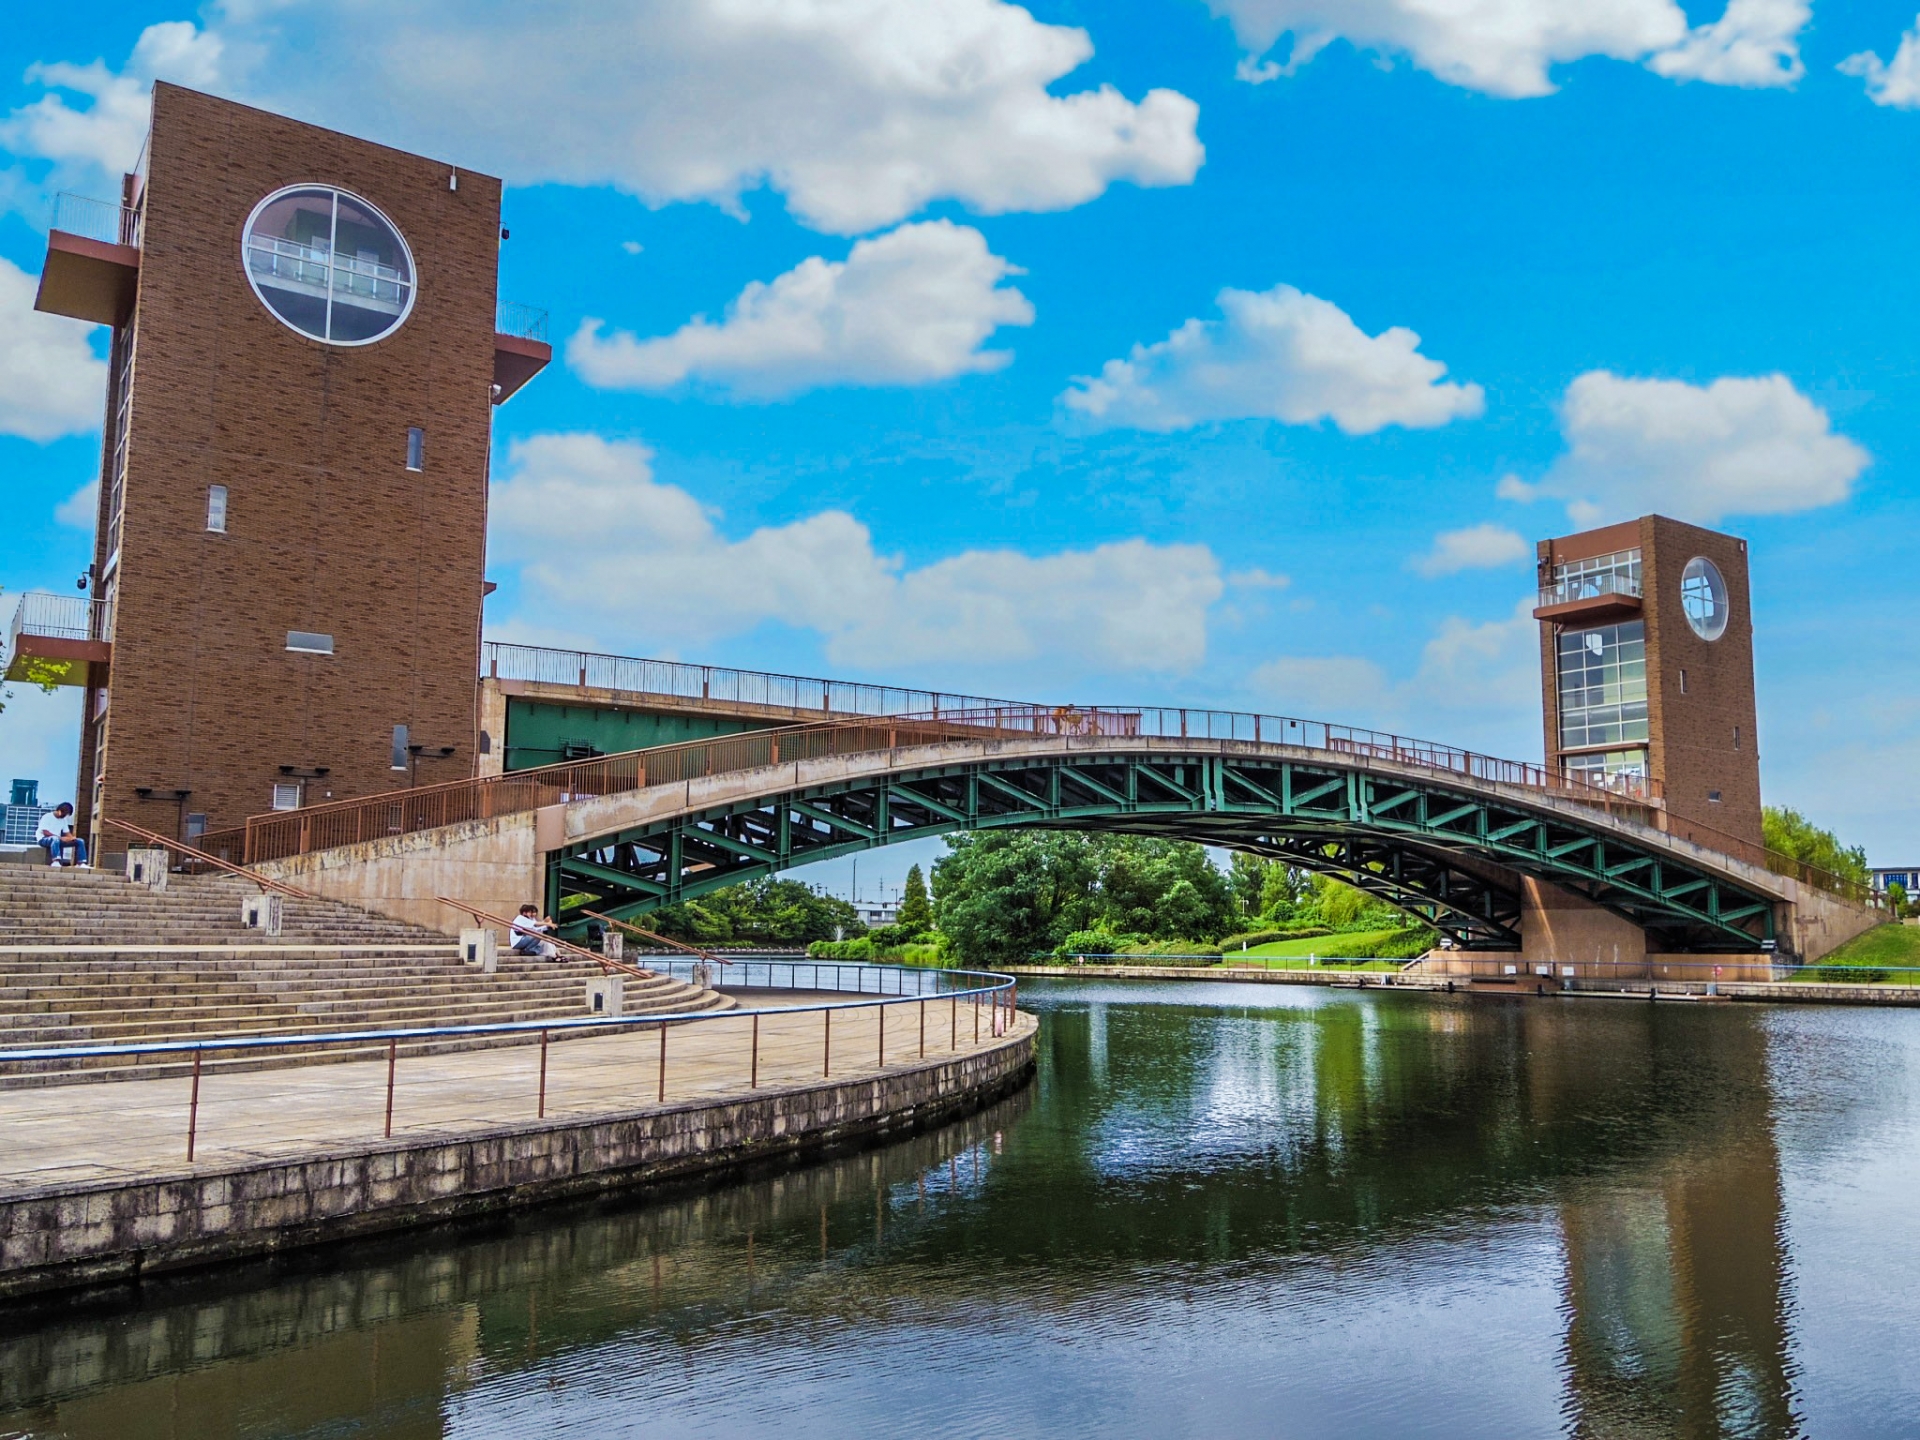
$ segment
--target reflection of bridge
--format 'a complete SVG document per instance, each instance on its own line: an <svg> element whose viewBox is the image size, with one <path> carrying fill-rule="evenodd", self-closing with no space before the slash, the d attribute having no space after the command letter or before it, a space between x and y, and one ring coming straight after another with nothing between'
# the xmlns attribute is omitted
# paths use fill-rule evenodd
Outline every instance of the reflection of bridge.
<svg viewBox="0 0 1920 1440"><path fill-rule="evenodd" d="M527 687L588 707L650 717L651 735L705 726L711 737L261 817L205 843L362 902L442 924L428 900L435 888L501 904L541 892L556 915L589 907L624 918L801 864L956 831L1028 825L1173 836L1276 857L1344 879L1427 918L1458 945L1564 961L1637 958L1649 950L1747 954L1770 948L1812 960L1873 918L1842 883L1734 838L1669 820L1657 795L1604 788L1540 767L1385 734L1295 719L1208 711L1025 706L914 695L934 713L779 723L839 706L830 682L744 685L733 671L719 700L709 669L696 696L592 688L584 656L578 674Z"/></svg>

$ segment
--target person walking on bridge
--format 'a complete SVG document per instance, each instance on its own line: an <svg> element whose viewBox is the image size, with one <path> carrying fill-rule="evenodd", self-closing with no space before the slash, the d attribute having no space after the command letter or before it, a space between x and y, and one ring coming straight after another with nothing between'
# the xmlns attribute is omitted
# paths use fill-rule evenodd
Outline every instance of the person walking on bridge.
<svg viewBox="0 0 1920 1440"><path fill-rule="evenodd" d="M530 903L521 905L518 915L512 923L512 953L550 960L558 958L558 949L545 937L558 927L550 917L540 915L538 907Z"/></svg>

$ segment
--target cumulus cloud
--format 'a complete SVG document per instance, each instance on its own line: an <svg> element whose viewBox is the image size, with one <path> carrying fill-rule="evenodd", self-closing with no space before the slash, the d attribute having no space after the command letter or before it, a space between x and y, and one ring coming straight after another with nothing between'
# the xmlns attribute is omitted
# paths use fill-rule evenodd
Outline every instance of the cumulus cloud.
<svg viewBox="0 0 1920 1440"><path fill-rule="evenodd" d="M38 280L0 257L0 361L0 433L42 442L94 429L102 422L107 365L95 356L87 338L92 327L66 318L39 313L32 308Z"/></svg>
<svg viewBox="0 0 1920 1440"><path fill-rule="evenodd" d="M1860 445L1832 431L1829 416L1781 374L1750 378L1724 377L1702 387L1680 381L1624 378L1603 370L1577 376L1566 392L1559 417L1568 448L1536 486L1507 477L1498 488L1502 498L1523 500L1545 496L1565 500L1576 523L1591 524L1655 512L1712 525L1728 515L1789 513L1844 501L1871 458Z"/></svg>
<svg viewBox="0 0 1920 1440"><path fill-rule="evenodd" d="M991 252L979 231L942 220L909 225L855 244L845 262L813 257L768 283L752 282L729 306L723 320L694 319L669 336L641 339L620 331L602 338L602 321L586 320L568 346L569 363L591 384L605 388L664 389L689 379L723 385L745 395L772 397L818 386L919 384L999 368L1012 359L1009 352L981 348L998 326L1031 324L1034 309L1019 291L1000 282L1018 270Z"/></svg>
<svg viewBox="0 0 1920 1440"><path fill-rule="evenodd" d="M1291 74L1337 39L1390 58L1402 56L1449 84L1505 98L1541 96L1555 91L1551 69L1590 56L1645 63L1669 77L1745 86L1791 84L1802 72L1795 39L1809 16L1804 0L1731 0L1723 19L1691 30L1677 0L1480 0L1468 5L1423 0L1207 0L1214 13L1228 19L1247 54L1238 71L1243 79L1259 82ZM1287 60L1261 59L1285 36L1292 37Z"/></svg>
<svg viewBox="0 0 1920 1440"><path fill-rule="evenodd" d="M1502 728L1502 737L1518 737L1511 720L1518 715L1534 727L1540 701L1538 625L1530 613L1535 599L1529 593L1502 619L1478 622L1455 616L1446 618L1424 646L1415 673L1397 681L1373 659L1351 655L1277 657L1255 669L1249 681L1260 703L1297 716L1368 726L1460 741L1453 724L1488 719ZM1504 738L1495 750L1518 748L1517 738ZM1444 733L1435 729L1437 721L1449 726Z"/></svg>
<svg viewBox="0 0 1920 1440"><path fill-rule="evenodd" d="M507 477L493 486L490 557L517 566L533 594L579 611L596 608L624 642L701 641L775 621L820 633L830 662L860 667L928 661L960 663L1044 660L1064 671L1182 672L1205 658L1207 612L1225 590L1218 562L1207 547L1130 540L1037 557L1008 550L972 550L913 570L876 551L866 525L836 509L729 539L690 493L654 479L651 452L642 444L573 434L536 436L511 446ZM597 537L593 547L578 546L581 533Z"/></svg>
<svg viewBox="0 0 1920 1440"><path fill-rule="evenodd" d="M1920 107L1920 16L1915 25L1903 33L1892 61L1883 63L1875 52L1861 52L1848 57L1836 67L1843 73L1863 78L1868 96L1876 105L1910 109Z"/></svg>
<svg viewBox="0 0 1920 1440"><path fill-rule="evenodd" d="M204 31L184 22L149 28L124 72L93 66L38 66L40 82L69 93L51 93L15 115L22 154L90 148L105 169L128 166L138 140L137 97L155 74L497 174L514 183L612 184L652 204L702 200L737 209L743 194L770 185L810 227L853 235L898 222L935 200L954 199L982 213L1070 209L1120 181L1152 186L1189 184L1203 158L1193 100L1162 88L1133 101L1109 84L1054 93L1094 52L1085 30L1044 23L1004 0L579 0L558 22L551 8L489 0L233 0L209 8Z"/></svg>
<svg viewBox="0 0 1920 1440"><path fill-rule="evenodd" d="M1516 531L1490 522L1438 534L1430 551L1409 562L1416 573L1434 578L1470 569L1496 568L1520 562L1533 556L1533 547Z"/></svg>
<svg viewBox="0 0 1920 1440"><path fill-rule="evenodd" d="M1078 377L1060 399L1066 409L1094 425L1166 432L1213 421L1266 417L1293 425L1330 419L1348 434L1369 434L1389 425L1426 429L1482 413L1484 394L1478 385L1443 382L1447 366L1419 353L1420 336L1398 325L1370 337L1337 306L1285 284L1261 293L1225 288L1218 297L1222 320L1191 319L1157 344L1135 345L1127 358L1108 360L1098 377Z"/></svg>

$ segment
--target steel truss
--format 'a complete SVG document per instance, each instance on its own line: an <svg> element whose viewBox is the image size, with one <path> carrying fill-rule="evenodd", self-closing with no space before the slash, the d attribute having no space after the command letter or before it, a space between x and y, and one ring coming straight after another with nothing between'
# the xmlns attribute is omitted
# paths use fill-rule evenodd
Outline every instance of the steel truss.
<svg viewBox="0 0 1920 1440"><path fill-rule="evenodd" d="M1448 786L1444 776L1419 782L1330 766L1230 755L1067 755L991 760L868 776L756 798L600 836L548 855L547 906L558 917L584 906L622 919L814 861L955 831L1021 826L1113 831L1181 838L1267 855L1340 878L1420 916L1465 949L1518 949L1521 877L1530 875L1576 892L1645 928L1661 950L1754 950L1773 937L1774 900L1664 853L1568 814L1538 812Z"/></svg>

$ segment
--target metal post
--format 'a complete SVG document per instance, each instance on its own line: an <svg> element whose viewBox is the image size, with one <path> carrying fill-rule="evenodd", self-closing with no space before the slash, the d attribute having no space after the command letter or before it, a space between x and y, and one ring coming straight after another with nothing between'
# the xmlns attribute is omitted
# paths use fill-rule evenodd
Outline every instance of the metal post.
<svg viewBox="0 0 1920 1440"><path fill-rule="evenodd" d="M885 1040L885 1017L887 1008L883 1001L878 1007L878 1067L884 1069L886 1063Z"/></svg>
<svg viewBox="0 0 1920 1440"><path fill-rule="evenodd" d="M547 1082L549 1032L543 1029L541 1035L538 1108L537 1118L544 1118Z"/></svg>
<svg viewBox="0 0 1920 1440"><path fill-rule="evenodd" d="M973 1041L977 1045L980 1037L979 1033L980 1027L980 1004L979 997L977 991L973 997L972 1009L973 1013Z"/></svg>
<svg viewBox="0 0 1920 1440"><path fill-rule="evenodd" d="M957 996L950 998L950 1051L957 1051Z"/></svg>
<svg viewBox="0 0 1920 1440"><path fill-rule="evenodd" d="M923 997L919 1003L919 1058L925 1059L926 1031L926 1003Z"/></svg>
<svg viewBox="0 0 1920 1440"><path fill-rule="evenodd" d="M194 1053L193 1062L186 1158L190 1164L194 1160L197 1131L197 1112L202 1066L202 1052L197 1049Z"/></svg>
<svg viewBox="0 0 1920 1440"><path fill-rule="evenodd" d="M830 1040L831 1010L826 1008L823 1012L823 1078L830 1076Z"/></svg>
<svg viewBox="0 0 1920 1440"><path fill-rule="evenodd" d="M758 1057L759 1015L757 1011L752 1015L752 1033L750 1083L750 1089L757 1089Z"/></svg>
<svg viewBox="0 0 1920 1440"><path fill-rule="evenodd" d="M388 1064L386 1089L385 1126L384 1136L390 1139L392 1132L392 1121L394 1097L395 1072L397 1053L397 1041L391 1038L389 1042Z"/></svg>
<svg viewBox="0 0 1920 1440"><path fill-rule="evenodd" d="M660 1038L658 1076L658 1102L664 1104L666 1073L666 1054L667 1024L663 1020L660 1025Z"/></svg>

